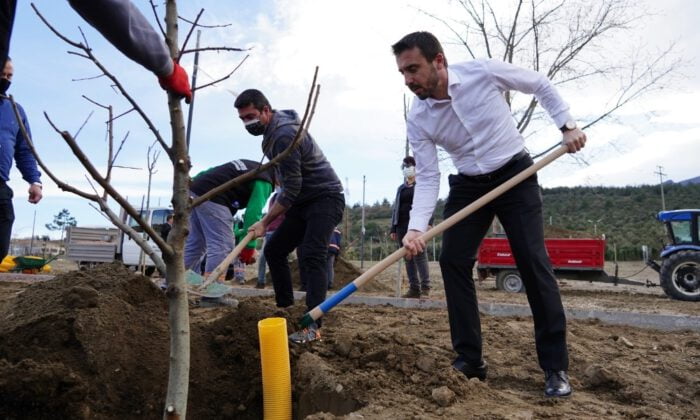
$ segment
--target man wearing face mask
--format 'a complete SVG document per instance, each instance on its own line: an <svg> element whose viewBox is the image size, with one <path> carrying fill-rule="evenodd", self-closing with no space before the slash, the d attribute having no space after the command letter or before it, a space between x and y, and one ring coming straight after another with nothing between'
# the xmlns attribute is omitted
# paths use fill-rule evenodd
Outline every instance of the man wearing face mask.
<svg viewBox="0 0 700 420"><path fill-rule="evenodd" d="M330 237L335 227L341 220L345 204L341 182L321 150L310 134L306 133L296 148L277 165L275 170L282 189L276 201L262 220L249 228L258 237L263 236L268 225L284 212L285 218L270 238L263 251L269 267L275 292L277 307L289 307L294 301L291 276L287 256L299 246L301 258L299 265L301 279L307 286L306 300L307 310L312 309L325 300L327 288L327 253ZM266 97L258 90L250 89L241 93L234 103L247 131L254 136L263 136L262 149L267 159L272 159L283 152L291 145L300 126L298 115L294 110L273 110ZM320 339L320 320L303 330L290 335L290 341L297 343L303 343Z"/></svg>
<svg viewBox="0 0 700 420"><path fill-rule="evenodd" d="M12 203L13 191L7 184L13 160L25 180L30 184L28 202L35 204L42 199L42 186L36 160L32 154L16 119L11 102L5 96L10 85L14 70L9 56L5 62L0 80L0 129L0 262L6 256L8 252L14 218L14 212ZM29 124L23 108L17 103L18 109L22 122L31 137Z"/></svg>
<svg viewBox="0 0 700 420"><path fill-rule="evenodd" d="M398 243L398 247L403 247L403 239L408 231L409 217L412 206L413 200L416 173L415 168L415 158L408 156L403 159L402 169L405 181L398 188L392 211L390 238ZM409 282L409 291L402 297L407 298L429 297L430 286L429 271L427 256L427 251L422 251L411 258L407 256L405 259L406 271ZM432 216L428 224L432 226Z"/></svg>

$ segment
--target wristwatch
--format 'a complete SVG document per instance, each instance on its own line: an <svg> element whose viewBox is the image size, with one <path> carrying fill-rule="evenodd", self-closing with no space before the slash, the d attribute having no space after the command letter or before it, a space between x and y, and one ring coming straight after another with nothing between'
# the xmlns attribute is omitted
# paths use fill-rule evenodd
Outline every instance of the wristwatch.
<svg viewBox="0 0 700 420"><path fill-rule="evenodd" d="M42 189L43 189L43 186L41 182L34 182L30 185L35 185Z"/></svg>
<svg viewBox="0 0 700 420"><path fill-rule="evenodd" d="M560 128L561 132L563 133L567 131L573 130L577 128L577 125L575 120L567 120L563 126L561 127Z"/></svg>

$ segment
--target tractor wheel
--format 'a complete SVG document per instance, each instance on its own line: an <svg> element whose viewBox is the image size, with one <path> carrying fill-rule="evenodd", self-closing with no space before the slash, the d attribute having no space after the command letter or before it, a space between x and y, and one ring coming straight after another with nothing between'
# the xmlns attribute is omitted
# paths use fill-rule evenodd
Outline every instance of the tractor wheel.
<svg viewBox="0 0 700 420"><path fill-rule="evenodd" d="M685 301L700 301L700 252L694 251L682 251L672 255L663 261L660 272L660 283L665 293L672 298Z"/></svg>
<svg viewBox="0 0 700 420"><path fill-rule="evenodd" d="M499 272L496 279L496 285L499 290L501 290L512 293L521 293L525 291L525 287L521 277L518 271L512 270L505 270Z"/></svg>

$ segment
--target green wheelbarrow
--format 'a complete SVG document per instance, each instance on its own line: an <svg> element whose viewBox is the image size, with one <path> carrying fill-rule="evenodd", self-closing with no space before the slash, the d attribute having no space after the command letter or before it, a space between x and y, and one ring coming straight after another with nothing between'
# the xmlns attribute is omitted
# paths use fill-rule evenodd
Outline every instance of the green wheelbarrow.
<svg viewBox="0 0 700 420"><path fill-rule="evenodd" d="M14 261L16 265L8 271L29 274L37 274L43 271L47 271L45 269L49 262L53 261L59 257L59 255L56 255L50 258L46 259L41 257L33 256L20 256L14 257Z"/></svg>

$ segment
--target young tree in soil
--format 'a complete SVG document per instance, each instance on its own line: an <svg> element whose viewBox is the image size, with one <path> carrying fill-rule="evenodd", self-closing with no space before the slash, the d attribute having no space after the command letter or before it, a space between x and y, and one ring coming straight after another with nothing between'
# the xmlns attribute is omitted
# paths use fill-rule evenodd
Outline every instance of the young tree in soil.
<svg viewBox="0 0 700 420"><path fill-rule="evenodd" d="M157 144L163 149L173 165L172 202L174 213L174 224L166 242L141 215L112 185L112 170L126 136L115 154L113 146L113 132L114 120L124 114L114 117L112 107L100 104L86 97L88 101L108 111L108 153L106 174L102 175L78 145L76 138L80 131L75 135L59 129L45 112L45 116L56 132L60 135L89 174L92 182L97 183L102 190L101 195L93 185L93 192L83 191L62 181L43 162L20 119L16 105L10 96L23 135L42 170L62 189L94 202L109 220L136 242L151 259L159 270L165 273L168 286L166 292L169 304L170 348L170 363L167 393L165 401L164 418L186 418L189 380L190 346L189 316L184 261L184 244L188 231L191 209L218 194L247 181L284 159L299 143L308 129L314 112L319 90L316 80L318 68L315 73L300 127L288 149L273 159L258 168L226 183L193 200L189 196L189 171L191 167L185 136L185 126L180 99L172 94L168 95L171 143L166 142L148 116L114 75L107 70L93 53L84 35L83 42L72 41L57 31L39 12L32 3L35 12L53 33L76 50L68 52L92 61L132 107L128 112L135 111L147 125L154 136ZM172 57L177 60L185 53L200 51L243 51L242 49L226 47L207 47L187 50L186 45L193 29L198 26L203 8L191 24L192 28L185 38L182 48L178 48L178 14L175 0L166 0L165 29L161 28ZM125 223L107 204L108 197L114 200L142 229L161 251L162 258L152 249L139 233ZM230 77L240 65L223 78L192 90L205 88ZM151 2L154 12L157 16L155 5Z"/></svg>

